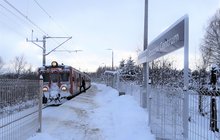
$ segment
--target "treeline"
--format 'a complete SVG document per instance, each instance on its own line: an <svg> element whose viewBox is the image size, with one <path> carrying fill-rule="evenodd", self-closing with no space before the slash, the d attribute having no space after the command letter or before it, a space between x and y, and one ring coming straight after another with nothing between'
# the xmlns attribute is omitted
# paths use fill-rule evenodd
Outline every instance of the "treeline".
<svg viewBox="0 0 220 140"><path fill-rule="evenodd" d="M38 79L37 72L32 70L32 66L30 65L28 65L27 61L25 59L24 55L20 55L22 56L17 56L12 60L11 60L10 64L5 64L2 58L0 56L0 78L3 79Z"/></svg>
<svg viewBox="0 0 220 140"><path fill-rule="evenodd" d="M39 79L37 73L35 72L31 72L29 73L21 73L23 74L10 73L0 74L0 79L27 79L31 80L31 79L35 80Z"/></svg>
<svg viewBox="0 0 220 140"><path fill-rule="evenodd" d="M151 84L154 86L160 85L163 86L178 88L183 88L184 84L184 70L182 69L177 69L173 64L172 60L165 59L161 60L157 59L159 60L154 61L151 63L150 64L149 73L150 71L149 77L150 75ZM205 85L208 85L210 82L210 71L209 71L206 69L197 67L197 69L195 70L188 69L189 84L189 88L192 89L197 89Z"/></svg>

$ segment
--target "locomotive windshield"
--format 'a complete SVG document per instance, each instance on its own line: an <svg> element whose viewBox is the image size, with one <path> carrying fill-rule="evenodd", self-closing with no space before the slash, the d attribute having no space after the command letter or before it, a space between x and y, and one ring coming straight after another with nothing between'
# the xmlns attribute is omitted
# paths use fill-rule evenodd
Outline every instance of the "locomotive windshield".
<svg viewBox="0 0 220 140"><path fill-rule="evenodd" d="M65 82L69 81L69 73L60 73L62 74L58 73L44 73L42 74L43 78L44 83L45 82L50 82L48 81L55 82L59 82L60 80Z"/></svg>
<svg viewBox="0 0 220 140"><path fill-rule="evenodd" d="M61 76L61 80L65 82L65 81L69 81L69 73L62 73Z"/></svg>

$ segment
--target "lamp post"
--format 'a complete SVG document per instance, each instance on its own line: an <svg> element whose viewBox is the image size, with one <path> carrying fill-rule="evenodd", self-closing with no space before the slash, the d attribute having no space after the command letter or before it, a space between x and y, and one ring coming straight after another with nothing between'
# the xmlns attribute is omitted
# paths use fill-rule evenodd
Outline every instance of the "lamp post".
<svg viewBox="0 0 220 140"><path fill-rule="evenodd" d="M111 50L112 52L112 70L114 70L114 53L112 49L108 49L106 50Z"/></svg>

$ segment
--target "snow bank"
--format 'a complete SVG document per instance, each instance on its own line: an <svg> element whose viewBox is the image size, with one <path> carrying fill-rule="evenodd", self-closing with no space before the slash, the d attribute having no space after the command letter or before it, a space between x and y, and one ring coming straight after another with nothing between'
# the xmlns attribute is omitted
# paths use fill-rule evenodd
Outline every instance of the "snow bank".
<svg viewBox="0 0 220 140"><path fill-rule="evenodd" d="M146 139L150 140L154 140L155 138L150 132L150 130L147 125L148 119L146 112L140 107L139 107L138 103L134 100L132 96L126 95L122 96L118 96L118 91L115 90L111 88L104 85L98 85L96 86L103 90L99 92L95 98L95 99L98 103L100 107L95 110L95 112L92 117L92 123L102 130L103 130L104 139L109 140L146 140Z"/></svg>

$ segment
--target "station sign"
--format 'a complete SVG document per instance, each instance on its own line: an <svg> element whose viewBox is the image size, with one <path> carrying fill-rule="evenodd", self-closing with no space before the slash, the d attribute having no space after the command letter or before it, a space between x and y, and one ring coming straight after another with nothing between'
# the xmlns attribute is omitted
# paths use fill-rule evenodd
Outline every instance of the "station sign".
<svg viewBox="0 0 220 140"><path fill-rule="evenodd" d="M183 47L185 42L185 36L184 34L187 27L188 29L188 24L187 19L188 21L188 16L186 15L178 20L172 25L162 33L149 44L146 50L143 51L138 57L138 63L140 64L152 61L152 60L156 59Z"/></svg>

